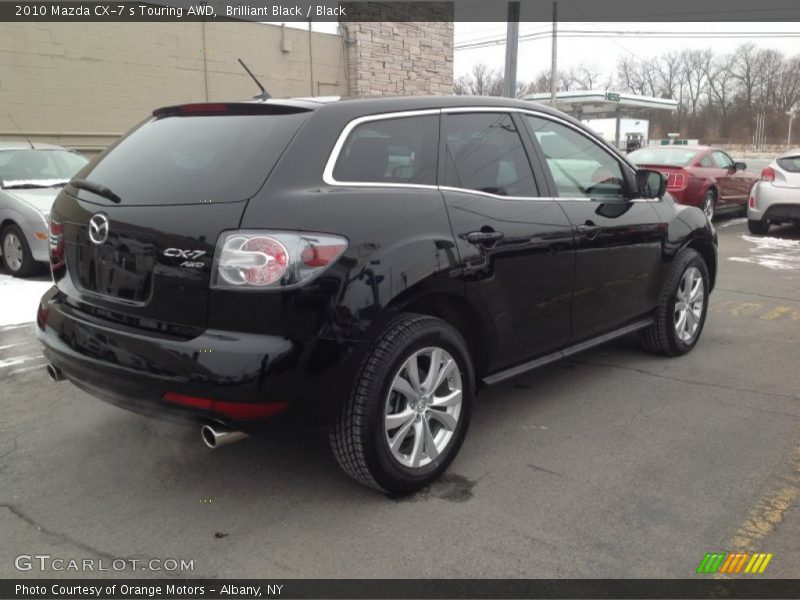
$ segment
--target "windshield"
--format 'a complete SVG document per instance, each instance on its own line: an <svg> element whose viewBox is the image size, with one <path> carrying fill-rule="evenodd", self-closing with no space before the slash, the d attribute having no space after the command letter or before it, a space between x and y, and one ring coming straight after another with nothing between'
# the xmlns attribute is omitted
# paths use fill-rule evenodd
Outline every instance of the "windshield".
<svg viewBox="0 0 800 600"><path fill-rule="evenodd" d="M0 185L5 188L14 187L46 187L62 184L71 179L74 174L87 164L88 159L77 153L65 150L17 149L19 150L0 150Z"/></svg>
<svg viewBox="0 0 800 600"><path fill-rule="evenodd" d="M230 202L250 198L258 191L299 127L309 116L308 112L291 114L168 116L149 121L130 133L97 162L80 173L81 178L114 191L124 205L161 205Z"/></svg>
<svg viewBox="0 0 800 600"><path fill-rule="evenodd" d="M627 155L628 159L636 164L644 164L674 166L685 166L690 164L699 151L691 150L677 147L667 148L658 147L656 148L647 148L634 151Z"/></svg>

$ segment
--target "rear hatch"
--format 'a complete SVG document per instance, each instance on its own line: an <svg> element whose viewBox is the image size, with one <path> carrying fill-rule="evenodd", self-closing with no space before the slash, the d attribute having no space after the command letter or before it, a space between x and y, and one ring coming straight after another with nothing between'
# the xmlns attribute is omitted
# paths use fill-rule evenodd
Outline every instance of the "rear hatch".
<svg viewBox="0 0 800 600"><path fill-rule="evenodd" d="M309 116L308 109L263 103L187 105L162 109L79 173L61 194L53 207L53 222L62 227L66 268L55 272L57 286L67 295L67 301L87 313L133 326L187 336L206 326L210 274L217 237L223 230L237 229L248 200L258 192L297 131Z"/></svg>
<svg viewBox="0 0 800 600"><path fill-rule="evenodd" d="M777 187L781 187L800 188L800 154L795 155L785 156L777 159L777 164L780 170L775 170L775 178L772 184Z"/></svg>

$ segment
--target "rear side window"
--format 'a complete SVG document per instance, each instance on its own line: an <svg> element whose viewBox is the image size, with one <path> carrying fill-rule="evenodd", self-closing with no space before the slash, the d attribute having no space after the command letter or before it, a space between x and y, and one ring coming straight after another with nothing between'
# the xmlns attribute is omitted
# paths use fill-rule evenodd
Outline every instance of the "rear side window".
<svg viewBox="0 0 800 600"><path fill-rule="evenodd" d="M459 113L445 115L446 149L445 185L460 188L507 196L534 197L538 194L530 164L518 131L510 115L502 113Z"/></svg>
<svg viewBox="0 0 800 600"><path fill-rule="evenodd" d="M123 205L158 205L211 203L243 200L251 197L259 190L293 136L311 113L302 112L290 114L248 114L185 116L167 116L146 122L123 139L87 171L82 171L78 176L107 187L121 197Z"/></svg>
<svg viewBox="0 0 800 600"><path fill-rule="evenodd" d="M777 164L784 170L788 172L796 173L800 173L800 156L791 157L783 158L777 160Z"/></svg>
<svg viewBox="0 0 800 600"><path fill-rule="evenodd" d="M339 154L333 173L334 179L339 182L388 183L434 185L436 181L436 161L438 142L438 115L426 115L394 118L365 122L355 127L348 136Z"/></svg>

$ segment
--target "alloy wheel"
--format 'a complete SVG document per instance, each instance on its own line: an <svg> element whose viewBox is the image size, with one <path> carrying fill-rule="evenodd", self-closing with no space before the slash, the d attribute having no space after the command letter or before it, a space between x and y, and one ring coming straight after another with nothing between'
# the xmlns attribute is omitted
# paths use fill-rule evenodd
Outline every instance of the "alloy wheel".
<svg viewBox="0 0 800 600"><path fill-rule="evenodd" d="M19 271L23 263L24 253L20 239L13 233L9 233L4 237L3 246L3 254L8 268L14 272Z"/></svg>
<svg viewBox="0 0 800 600"><path fill-rule="evenodd" d="M429 347L418 351L408 358L394 377L386 402L384 421L385 437L392 455L403 466L414 468L424 467L432 462L446 450L455 433L461 412L463 389L461 373L455 359L444 349L437 347Z"/></svg>
<svg viewBox="0 0 800 600"><path fill-rule="evenodd" d="M715 212L715 198L713 193L707 193L704 198L703 207L703 211L710 222L713 219Z"/></svg>
<svg viewBox="0 0 800 600"><path fill-rule="evenodd" d="M684 273L676 292L674 314L674 323L675 331L679 339L687 344L691 343L695 338L702 318L704 306L704 285L703 278L698 268L690 267Z"/></svg>

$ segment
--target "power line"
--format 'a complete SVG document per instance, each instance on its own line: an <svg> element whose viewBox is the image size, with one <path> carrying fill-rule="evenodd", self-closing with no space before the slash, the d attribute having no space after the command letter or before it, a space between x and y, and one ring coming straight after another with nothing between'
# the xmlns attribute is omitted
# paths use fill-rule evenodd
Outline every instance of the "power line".
<svg viewBox="0 0 800 600"><path fill-rule="evenodd" d="M698 38L711 39L800 38L800 32L789 32L785 31L773 32L739 32L735 33L723 32L689 32L685 33L657 31L619 31L559 30L559 35L564 37L581 38L611 38L618 37L658 39L694 39ZM481 41L461 43L454 46L454 50L465 50L482 48L505 44L505 36ZM550 37L553 32L537 32L519 36L519 42L531 41Z"/></svg>

